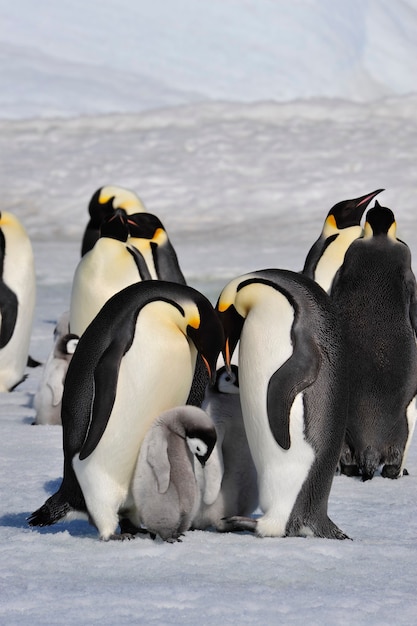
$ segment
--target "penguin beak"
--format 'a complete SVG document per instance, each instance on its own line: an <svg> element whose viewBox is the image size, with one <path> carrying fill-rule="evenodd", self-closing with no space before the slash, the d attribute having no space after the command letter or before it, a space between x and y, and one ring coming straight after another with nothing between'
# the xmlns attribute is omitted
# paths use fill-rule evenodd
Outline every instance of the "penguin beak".
<svg viewBox="0 0 417 626"><path fill-rule="evenodd" d="M356 206L359 207L364 205L364 209L366 208L374 197L383 191L385 190L383 189L379 189L372 192L356 199Z"/></svg>
<svg viewBox="0 0 417 626"><path fill-rule="evenodd" d="M213 308L211 306L210 314L206 316L198 328L193 328L190 324L187 328L187 334L193 342L199 353L207 369L211 386L215 383L217 360L222 348L224 341L224 335L222 326Z"/></svg>
<svg viewBox="0 0 417 626"><path fill-rule="evenodd" d="M223 356L227 371L230 376L232 372L231 367L231 360L235 349L239 341L244 322L244 318L238 313L234 305L232 304L225 309L222 307L220 311L218 302L217 307L218 315L223 327L225 336L225 340L222 351Z"/></svg>

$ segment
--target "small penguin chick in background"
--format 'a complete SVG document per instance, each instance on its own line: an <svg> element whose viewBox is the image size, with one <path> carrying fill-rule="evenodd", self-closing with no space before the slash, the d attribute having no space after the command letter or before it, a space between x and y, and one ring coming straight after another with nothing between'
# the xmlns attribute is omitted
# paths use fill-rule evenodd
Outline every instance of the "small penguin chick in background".
<svg viewBox="0 0 417 626"><path fill-rule="evenodd" d="M234 515L248 516L253 513L258 505L257 475L247 440L240 403L238 367L232 363L230 373L223 367L217 369L215 385L207 388L202 407L213 420L217 434L217 441L212 454L204 468L195 465L195 473L200 486L201 496L200 506L193 520L193 529L205 529L213 525L220 533L231 529L224 519Z"/></svg>
<svg viewBox="0 0 417 626"><path fill-rule="evenodd" d="M69 333L69 312L67 311L61 315L54 330L54 344L43 369L42 376L36 393L34 399L34 406L36 413L34 424L44 424L57 425L61 424L61 406L64 383L67 370L78 341L78 336L73 334Z"/></svg>
<svg viewBox="0 0 417 626"><path fill-rule="evenodd" d="M137 526L143 525L151 534L159 535L164 541L170 542L181 541L180 537L190 528L198 501L198 489L193 466L193 456L197 459L200 465L204 465L211 453L216 442L216 432L213 422L203 410L197 407L188 405L174 408L164 412L155 420L144 439L140 450L131 488L136 510L137 519L133 520Z"/></svg>

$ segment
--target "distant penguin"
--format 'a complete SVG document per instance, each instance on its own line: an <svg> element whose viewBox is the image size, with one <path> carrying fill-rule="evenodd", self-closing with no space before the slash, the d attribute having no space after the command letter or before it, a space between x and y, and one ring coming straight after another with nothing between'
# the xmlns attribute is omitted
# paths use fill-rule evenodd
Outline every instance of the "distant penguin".
<svg viewBox="0 0 417 626"><path fill-rule="evenodd" d="M126 244L129 233L127 222L127 218L123 212L117 209L112 216L105 219L101 226L100 237L94 247L81 258L75 271L73 279L70 303L70 332L80 336L107 300L117 292L129 285L140 280L139 270L135 257L135 252L127 249Z"/></svg>
<svg viewBox="0 0 417 626"><path fill-rule="evenodd" d="M307 255L302 273L316 281L329 294L334 276L342 263L346 252L351 243L362 235L361 219L367 207L374 197L383 191L382 188L368 194L355 199L342 201L334 205L329 211L323 226L322 234L313 245Z"/></svg>
<svg viewBox="0 0 417 626"><path fill-rule="evenodd" d="M146 209L140 198L133 192L120 186L105 186L100 188L93 194L88 207L90 218L83 236L81 254L82 256L91 249L99 238L100 227L104 219L111 217L116 209L121 209L127 214L143 212L147 210Z"/></svg>
<svg viewBox="0 0 417 626"><path fill-rule="evenodd" d="M34 406L36 415L34 424L40 424L61 425L61 404L65 378L69 363L75 350L78 340L78 336L69 333L69 312L65 312L60 317L54 330L54 344L43 369L42 376L36 393L34 397Z"/></svg>
<svg viewBox="0 0 417 626"><path fill-rule="evenodd" d="M61 413L63 429L64 471L61 487L27 520L31 526L50 525L66 517L84 513L97 528L101 539L120 538L115 534L120 517L132 521L133 502L130 492L131 481L142 441L154 420L165 410L185 404L192 383L197 351L201 354L212 378L223 341L222 327L212 305L202 294L188 286L162 281L142 281L126 288L116 294L105 304L81 337L69 366L65 382Z"/></svg>
<svg viewBox="0 0 417 626"><path fill-rule="evenodd" d="M177 255L169 239L165 229L162 223L157 216L149 213L138 213L128 217L129 232L130 234L127 245L135 248L140 252L144 259L151 279L160 279L185 284L187 284L179 265ZM148 276L143 276L144 281Z"/></svg>
<svg viewBox="0 0 417 626"><path fill-rule="evenodd" d="M363 239L355 241L347 251L344 262L335 278L331 295L343 326L348 348L348 380L350 392L345 451L341 459L341 472L348 474L361 474L364 481L372 478L378 467L382 465L382 476L396 478L402 475L407 452L415 426L417 383L417 352L416 341L417 319L417 291L416 280L411 267L411 254L407 245L396 238L396 225L393 211L376 203L367 213Z"/></svg>
<svg viewBox="0 0 417 626"><path fill-rule="evenodd" d="M307 277L291 271L270 269L253 272L234 279L222 291L217 306L225 331L224 357L228 365L239 338L239 373L241 405L247 437L258 475L259 503L264 514L258 520L236 516L229 519L230 528L234 530L245 529L254 531L260 536L284 536L311 535L342 540L347 537L327 516L327 503L345 432L348 391L345 382L345 356L342 332L330 298L319 285Z"/></svg>
<svg viewBox="0 0 417 626"><path fill-rule="evenodd" d="M0 392L10 391L24 380L24 372L29 359L29 347L34 314L36 294L36 284L33 251L29 237L19 220L9 212L1 211L0 216Z"/></svg>
<svg viewBox="0 0 417 626"><path fill-rule="evenodd" d="M200 507L194 516L192 527L196 529L204 529L213 526L220 532L230 530L225 519L235 515L242 516L252 515L258 505L257 473L251 455L245 431L240 403L239 388L238 367L232 363L230 374L224 366L218 369L214 386L208 386L202 407L215 423L217 442L211 455L204 468L196 464L196 473L200 485L201 495Z"/></svg>
<svg viewBox="0 0 417 626"><path fill-rule="evenodd" d="M202 409L191 406L179 406L164 412L153 422L145 437L141 446L132 484L132 492L137 517L134 521L138 526L142 524L152 534L158 535L164 540L170 542L181 541L180 537L190 528L194 512L198 503L198 487L194 472L193 457L197 460L198 464L204 466L212 451L216 441L216 430L212 421Z"/></svg>

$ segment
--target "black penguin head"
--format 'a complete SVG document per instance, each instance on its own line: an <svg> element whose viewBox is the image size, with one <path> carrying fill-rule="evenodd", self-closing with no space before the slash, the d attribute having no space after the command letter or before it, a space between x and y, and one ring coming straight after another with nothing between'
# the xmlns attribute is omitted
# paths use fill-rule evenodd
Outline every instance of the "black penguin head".
<svg viewBox="0 0 417 626"><path fill-rule="evenodd" d="M374 197L383 191L383 189L379 189L355 199L352 199L339 202L332 207L327 215L326 222L334 226L339 230L355 226L359 226L363 215L368 205Z"/></svg>
<svg viewBox="0 0 417 626"><path fill-rule="evenodd" d="M90 216L90 226L94 226L98 229L104 219L112 215L114 211L113 206L114 195L111 196L104 201L102 201L102 191L106 188L101 187L93 194L90 200L89 204L88 209Z"/></svg>
<svg viewBox="0 0 417 626"><path fill-rule="evenodd" d="M157 216L149 213L136 213L129 216L127 222L128 220L129 233L131 237L137 238L148 239L150 240L154 238L158 229L165 231L164 226Z"/></svg>
<svg viewBox="0 0 417 626"><path fill-rule="evenodd" d="M74 353L79 340L79 336L72 333L68 333L57 340L54 350L55 356L62 358L70 357Z"/></svg>
<svg viewBox="0 0 417 626"><path fill-rule="evenodd" d="M106 216L100 227L100 237L105 237L115 239L126 243L129 233L126 212L122 209L118 209L113 211L111 215Z"/></svg>
<svg viewBox="0 0 417 626"><path fill-rule="evenodd" d="M224 344L224 337L223 328L215 311L209 300L197 292L196 303L199 311L200 319L198 327L187 325L187 335L193 342L196 348L200 354L206 366L209 375L210 383L214 384L216 373L217 360Z"/></svg>
<svg viewBox="0 0 417 626"><path fill-rule="evenodd" d="M216 306L219 318L224 330L225 339L222 351L227 370L231 373L231 359L239 341L245 319L238 312L233 304L226 305L219 299Z"/></svg>
<svg viewBox="0 0 417 626"><path fill-rule="evenodd" d="M381 206L376 200L375 206L368 211L366 215L365 232L364 237L388 236L396 240L396 223L394 213L389 208Z"/></svg>

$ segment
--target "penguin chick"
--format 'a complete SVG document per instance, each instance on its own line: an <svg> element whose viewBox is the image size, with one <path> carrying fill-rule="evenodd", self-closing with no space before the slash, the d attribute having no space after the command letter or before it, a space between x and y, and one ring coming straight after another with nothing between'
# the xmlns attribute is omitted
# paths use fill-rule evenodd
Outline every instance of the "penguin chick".
<svg viewBox="0 0 417 626"><path fill-rule="evenodd" d="M112 216L117 209L123 210L126 214L137 213L147 211L141 200L134 192L122 187L110 185L99 188L93 195L90 201L88 209L90 217L85 230L82 241L81 256L83 256L94 246L100 235L100 228L103 221Z"/></svg>
<svg viewBox="0 0 417 626"><path fill-rule="evenodd" d="M328 213L320 236L311 248L307 255L302 273L316 281L325 291L329 292L335 275L342 263L346 252L351 243L362 235L361 220L366 208L374 197L384 190L379 189L355 199L342 201L334 205Z"/></svg>
<svg viewBox="0 0 417 626"><path fill-rule="evenodd" d="M61 404L65 378L67 370L78 341L78 336L69 333L69 312L65 312L60 317L54 330L54 344L43 369L42 376L36 393L34 399L34 406L36 413L34 424L44 424L57 425L61 424Z"/></svg>
<svg viewBox="0 0 417 626"><path fill-rule="evenodd" d="M180 537L190 528L195 509L198 504L198 488L193 465L193 456L202 467L210 456L216 441L216 432L213 422L203 410L192 406L180 406L164 412L153 422L141 446L132 485L132 493L138 517L135 521L138 525L142 523L150 534L158 535L165 541L172 542L181 541Z"/></svg>
<svg viewBox="0 0 417 626"><path fill-rule="evenodd" d="M251 455L244 426L239 393L238 367L232 363L230 374L224 366L217 370L215 386L208 386L202 407L216 424L217 441L209 460L203 469L196 464L195 471L200 486L201 496L200 506L194 517L192 526L196 529L204 529L213 525L220 533L229 530L230 526L224 519L235 515L244 516L252 515L258 505L257 473Z"/></svg>
<svg viewBox="0 0 417 626"><path fill-rule="evenodd" d="M381 465L384 477L396 478L404 474L404 465L416 422L417 365L416 333L417 329L417 284L411 265L411 255L408 246L396 237L396 222L393 212L376 201L375 206L367 212L363 238L353 242L346 254L344 262L334 280L331 296L343 327L347 348L349 399L345 447L341 459L341 472L350 475L361 475L363 481L371 479Z"/></svg>
<svg viewBox="0 0 417 626"><path fill-rule="evenodd" d="M30 240L20 221L13 214L1 210L0 215L0 392L7 392L12 390L25 378L24 374L29 355L29 347L35 306L36 292L36 282L33 252Z"/></svg>

